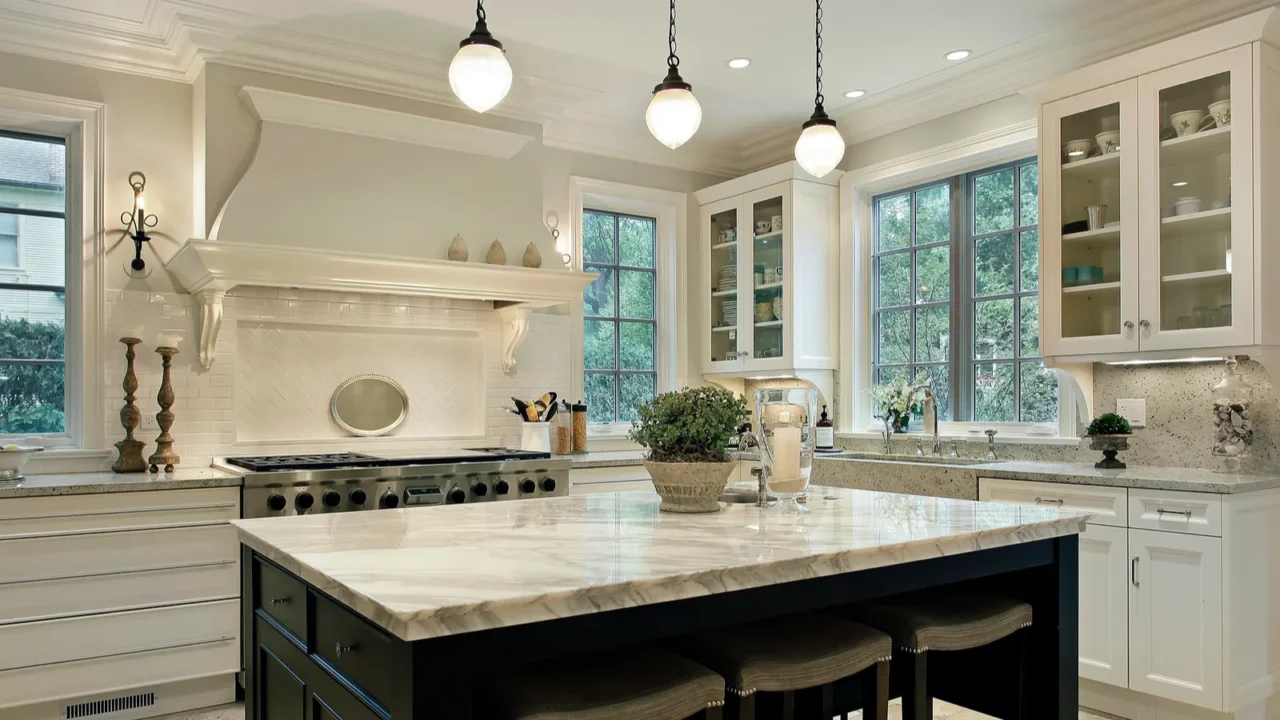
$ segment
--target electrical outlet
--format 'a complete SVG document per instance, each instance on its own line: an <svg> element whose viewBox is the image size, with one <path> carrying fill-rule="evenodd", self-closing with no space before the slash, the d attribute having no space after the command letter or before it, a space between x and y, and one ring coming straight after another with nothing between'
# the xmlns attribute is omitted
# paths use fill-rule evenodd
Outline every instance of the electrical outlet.
<svg viewBox="0 0 1280 720"><path fill-rule="evenodd" d="M141 429L146 430L158 430L157 418L153 415L144 414L141 419Z"/></svg>
<svg viewBox="0 0 1280 720"><path fill-rule="evenodd" d="M1130 423L1132 427L1138 428L1146 426L1146 399L1138 398L1140 399L1117 399L1117 413L1127 419Z"/></svg>

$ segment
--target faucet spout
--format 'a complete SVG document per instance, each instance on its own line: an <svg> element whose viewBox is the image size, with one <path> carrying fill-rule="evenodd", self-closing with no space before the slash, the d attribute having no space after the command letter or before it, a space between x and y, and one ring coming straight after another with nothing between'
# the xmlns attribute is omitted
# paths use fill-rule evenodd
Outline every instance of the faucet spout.
<svg viewBox="0 0 1280 720"><path fill-rule="evenodd" d="M942 457L942 444L940 438L938 416L938 403L931 386L923 384L912 388L912 398L919 394L923 394L925 401L925 411L927 420L931 420L933 428L933 441L931 454L938 457Z"/></svg>

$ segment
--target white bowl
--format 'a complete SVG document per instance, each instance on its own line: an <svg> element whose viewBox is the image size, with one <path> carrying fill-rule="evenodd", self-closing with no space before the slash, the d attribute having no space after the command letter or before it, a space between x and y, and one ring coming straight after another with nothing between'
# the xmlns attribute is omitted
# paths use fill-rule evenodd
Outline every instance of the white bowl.
<svg viewBox="0 0 1280 720"><path fill-rule="evenodd" d="M22 478L21 469L34 454L42 451L43 447L33 446L18 446L18 450L0 450L0 481L11 480L17 480Z"/></svg>
<svg viewBox="0 0 1280 720"><path fill-rule="evenodd" d="M1082 161L1088 158L1094 146L1094 141L1086 139L1077 139L1066 142L1063 147L1063 151L1066 158L1066 162L1071 163Z"/></svg>

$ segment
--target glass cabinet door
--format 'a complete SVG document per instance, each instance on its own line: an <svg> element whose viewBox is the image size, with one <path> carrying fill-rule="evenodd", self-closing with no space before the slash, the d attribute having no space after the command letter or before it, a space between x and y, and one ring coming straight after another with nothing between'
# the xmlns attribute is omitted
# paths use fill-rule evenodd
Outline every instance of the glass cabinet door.
<svg viewBox="0 0 1280 720"><path fill-rule="evenodd" d="M708 338L704 341L706 372L727 372L742 369L746 357L739 304L740 237L750 238L750 230L743 227L739 220L741 210L738 197L703 206L704 240L709 244L708 262L704 264L704 271L709 275L704 286L707 290L707 326Z"/></svg>
<svg viewBox="0 0 1280 720"><path fill-rule="evenodd" d="M1137 316L1138 292L1138 230L1136 84L1132 80L1045 105L1042 123L1042 208L1045 257L1043 275L1046 355L1075 355L1138 350Z"/></svg>
<svg viewBox="0 0 1280 720"><path fill-rule="evenodd" d="M751 348L750 367L758 369L787 366L789 324L787 283L789 238L789 203L787 182L746 195L745 208L750 225L746 231L750 240L750 274L740 279L741 285L749 290L742 297L751 305L743 309L748 313L751 332Z"/></svg>
<svg viewBox="0 0 1280 720"><path fill-rule="evenodd" d="M1252 270L1251 53L1245 46L1140 78L1144 136L1150 151L1143 157L1143 294L1141 304L1142 349L1147 350L1195 348L1252 343Z"/></svg>

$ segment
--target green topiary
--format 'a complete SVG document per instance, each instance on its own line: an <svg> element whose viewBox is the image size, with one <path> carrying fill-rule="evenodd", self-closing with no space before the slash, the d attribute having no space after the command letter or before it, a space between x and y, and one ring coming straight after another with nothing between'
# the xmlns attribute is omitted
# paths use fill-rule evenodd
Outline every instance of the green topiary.
<svg viewBox="0 0 1280 720"><path fill-rule="evenodd" d="M659 394L649 402L637 408L638 418L633 421L629 437L634 441L648 448L650 461L671 463L724 462L730 460L726 448L737 433L737 429L748 416L744 399L731 391L717 387L686 388L677 391Z"/></svg>
<svg viewBox="0 0 1280 720"><path fill-rule="evenodd" d="M1132 429L1128 420L1116 413L1105 413L1093 420L1087 428L1087 435L1127 435L1132 433Z"/></svg>

